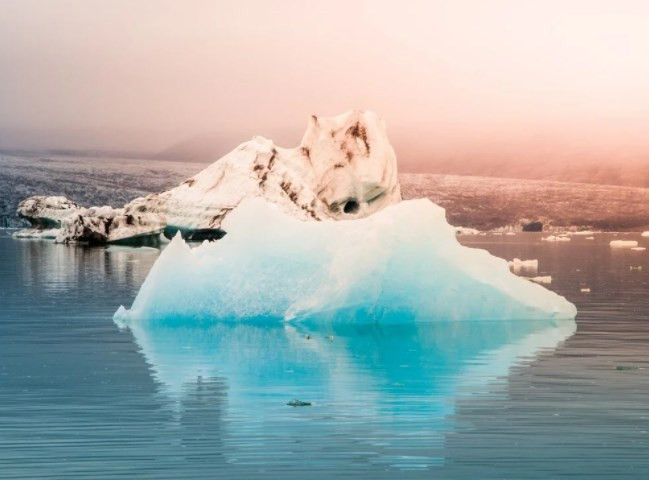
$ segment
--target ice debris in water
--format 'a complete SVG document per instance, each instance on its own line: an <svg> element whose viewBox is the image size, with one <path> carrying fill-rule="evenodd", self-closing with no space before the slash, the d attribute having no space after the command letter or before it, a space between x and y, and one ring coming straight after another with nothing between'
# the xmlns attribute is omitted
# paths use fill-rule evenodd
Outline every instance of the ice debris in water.
<svg viewBox="0 0 649 480"><path fill-rule="evenodd" d="M312 404L309 402L302 401L298 399L291 399L287 404L288 406L297 407L307 406L311 406Z"/></svg>
<svg viewBox="0 0 649 480"><path fill-rule="evenodd" d="M525 281L510 272L507 262L483 250L464 247L456 240L454 228L446 222L444 209L425 199L401 202L366 218L349 221L304 222L283 213L279 207L260 198L244 200L225 220L226 236L217 242L206 242L192 250L178 235L159 256L142 286L130 310L120 308L114 317L123 326L135 320L171 324L251 320L331 320L351 322L401 322L411 320L496 319L572 319L576 314L575 306L562 297L538 285Z"/></svg>
<svg viewBox="0 0 649 480"><path fill-rule="evenodd" d="M632 247L631 250L636 251L645 251L646 249L646 247Z"/></svg>
<svg viewBox="0 0 649 480"><path fill-rule="evenodd" d="M458 226L455 226L454 229L455 229L455 233L459 235L478 235L482 233L478 230L474 228Z"/></svg>
<svg viewBox="0 0 649 480"><path fill-rule="evenodd" d="M544 241L551 242L566 242L571 241L570 237L566 236L558 236L551 235L543 238L540 240Z"/></svg>
<svg viewBox="0 0 649 480"><path fill-rule="evenodd" d="M633 240L614 240L610 242L610 246L616 248L629 248L636 247L638 246L638 242Z"/></svg>
<svg viewBox="0 0 649 480"><path fill-rule="evenodd" d="M552 276L537 276L535 277L522 277L525 278L525 279L535 283L544 284L551 284L552 280Z"/></svg>
<svg viewBox="0 0 649 480"><path fill-rule="evenodd" d="M642 232L641 236L644 237L649 237L649 231L646 231Z"/></svg>
<svg viewBox="0 0 649 480"><path fill-rule="evenodd" d="M521 270L538 270L538 259L522 260L518 258L514 258L513 260L508 262L509 265L513 272L517 272Z"/></svg>

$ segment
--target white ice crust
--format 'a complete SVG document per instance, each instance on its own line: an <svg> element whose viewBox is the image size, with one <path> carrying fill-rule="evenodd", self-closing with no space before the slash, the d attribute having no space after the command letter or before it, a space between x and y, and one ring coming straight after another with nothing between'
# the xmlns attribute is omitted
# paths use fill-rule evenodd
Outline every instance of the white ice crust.
<svg viewBox="0 0 649 480"><path fill-rule="evenodd" d="M521 319L572 319L576 314L576 308L563 297L513 274L506 260L491 256L487 251L464 247L456 240L454 228L446 222L444 209L426 200L404 201L365 218L352 221L305 222L285 213L281 207L258 198L244 200L226 219L223 226L230 233L217 242L207 242L193 249L177 235L156 261L129 311L121 307L114 317L119 324L149 322L165 324L191 324L216 321L311 320L331 320L351 322L401 322L405 320Z"/></svg>

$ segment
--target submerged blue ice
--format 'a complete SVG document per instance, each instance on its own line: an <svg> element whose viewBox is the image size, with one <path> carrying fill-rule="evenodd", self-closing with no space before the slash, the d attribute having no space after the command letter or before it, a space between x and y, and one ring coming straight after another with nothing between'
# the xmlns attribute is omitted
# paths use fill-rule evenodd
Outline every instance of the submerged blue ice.
<svg viewBox="0 0 649 480"><path fill-rule="evenodd" d="M213 321L308 320L397 323L410 320L474 320L571 319L577 314L575 306L559 295L511 273L505 260L492 256L487 251L463 247L456 239L454 229L446 222L444 209L426 200L403 201L366 218L347 221L305 222L284 214L279 207L260 198L244 200L227 218L222 227L229 233L221 240L191 249L178 235L158 258L129 311L121 307L115 315L117 323L152 322L168 325L208 323Z"/></svg>

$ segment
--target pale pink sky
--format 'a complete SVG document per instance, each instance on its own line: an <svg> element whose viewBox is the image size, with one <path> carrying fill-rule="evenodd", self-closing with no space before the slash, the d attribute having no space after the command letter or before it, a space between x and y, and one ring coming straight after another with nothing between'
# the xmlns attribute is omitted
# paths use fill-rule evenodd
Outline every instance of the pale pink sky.
<svg viewBox="0 0 649 480"><path fill-rule="evenodd" d="M73 0L0 0L0 146L86 147L155 150L200 132L218 131L236 144L259 132L289 147L298 143L309 114L334 115L351 108L373 109L385 118L400 159L419 164L432 156L472 157L527 156L564 151L597 158L615 151L615 158L649 158L649 2L624 0L568 0L328 1Z"/></svg>

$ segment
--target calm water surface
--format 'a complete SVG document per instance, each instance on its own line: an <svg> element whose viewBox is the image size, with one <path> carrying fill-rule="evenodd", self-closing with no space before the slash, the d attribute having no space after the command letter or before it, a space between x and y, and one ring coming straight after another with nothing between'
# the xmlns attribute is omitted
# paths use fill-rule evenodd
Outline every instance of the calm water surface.
<svg viewBox="0 0 649 480"><path fill-rule="evenodd" d="M111 318L119 304L130 304L158 254L148 251L109 251L11 239L0 229L0 478L413 478L466 479L582 478L586 479L649 478L649 253L609 248L611 238L637 239L649 247L649 239L633 235L598 235L594 241L579 237L565 243L540 242L540 235L462 237L462 242L506 258L539 259L539 272L524 272L525 276L552 275L551 288L574 302L580 311L576 322L432 322L395 326L360 326L347 323L320 329L295 325L253 325L119 330ZM311 402L313 406L294 408L285 405L292 397Z"/></svg>

